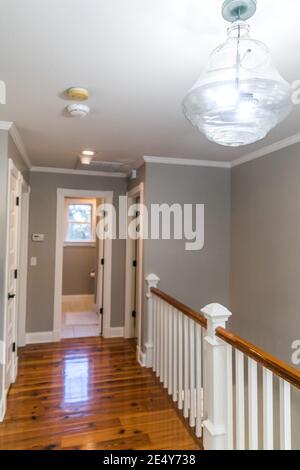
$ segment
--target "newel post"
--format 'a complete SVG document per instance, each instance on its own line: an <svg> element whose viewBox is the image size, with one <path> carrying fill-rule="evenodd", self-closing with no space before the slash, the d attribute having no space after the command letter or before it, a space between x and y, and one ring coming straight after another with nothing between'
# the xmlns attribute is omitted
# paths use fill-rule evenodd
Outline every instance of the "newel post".
<svg viewBox="0 0 300 470"><path fill-rule="evenodd" d="M151 292L151 288L157 288L158 284L160 280L159 277L154 274L150 274L146 277L147 289L146 297L147 299L147 317L146 322L147 328L145 346L145 352L146 356L145 361L145 367L152 367L153 357L153 323L154 307L153 296Z"/></svg>
<svg viewBox="0 0 300 470"><path fill-rule="evenodd" d="M227 399L226 394L227 392L226 379L227 364L226 359L226 344L215 335L215 330L219 327L225 327L228 320L232 314L228 309L219 304L210 304L201 310L207 320L207 334L204 340L205 381L204 385L205 389L207 419L203 422L204 430L204 448L207 450L225 450L227 447L227 414L226 410L227 406Z"/></svg>

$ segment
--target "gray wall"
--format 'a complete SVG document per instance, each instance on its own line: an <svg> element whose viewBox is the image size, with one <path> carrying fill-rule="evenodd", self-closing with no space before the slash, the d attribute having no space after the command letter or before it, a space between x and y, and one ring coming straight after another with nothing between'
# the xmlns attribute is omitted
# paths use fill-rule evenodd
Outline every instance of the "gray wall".
<svg viewBox="0 0 300 470"><path fill-rule="evenodd" d="M300 338L300 248L300 146L299 144L234 168L232 172L232 232L231 255L231 304L233 315L231 324L235 331L286 361L290 362L292 341Z"/></svg>
<svg viewBox="0 0 300 470"><path fill-rule="evenodd" d="M158 275L161 280L159 287L164 291L199 311L201 307L212 302L220 302L229 307L230 211L230 169L191 167L156 164L146 164L145 177L145 193L146 203L149 208L152 203L160 204L164 202L170 204L176 203L205 204L205 245L201 251L185 251L184 241L178 240L145 240L145 249L144 271L146 276L151 273ZM144 301L144 313L146 307Z"/></svg>
<svg viewBox="0 0 300 470"><path fill-rule="evenodd" d="M230 326L233 331L287 362L291 363L291 345L293 341L300 338L300 187L300 145L299 144L242 165L232 169L232 231L231 254L231 308L233 315ZM293 417L293 448L300 449L300 394L295 392L292 399ZM275 388L275 398L274 409L275 427L278 436L278 383Z"/></svg>
<svg viewBox="0 0 300 470"><path fill-rule="evenodd" d="M91 279L90 272L96 270L97 255L96 246L65 246L63 250L63 282L62 295L82 295L95 294L95 279Z"/></svg>
<svg viewBox="0 0 300 470"><path fill-rule="evenodd" d="M118 207L118 196L126 193L126 179L91 176L57 174L37 173L31 173L30 182L31 188L29 234L36 233L44 233L46 238L44 243L34 243L30 240L29 249L29 257L36 256L38 260L38 267L29 267L28 286L28 297L26 331L32 332L53 331L53 323L54 281L55 259L56 217L57 188L83 189L90 190L109 190L114 191L114 203ZM113 240L112 276L112 312L111 327L124 326L124 283L125 261L125 240Z"/></svg>

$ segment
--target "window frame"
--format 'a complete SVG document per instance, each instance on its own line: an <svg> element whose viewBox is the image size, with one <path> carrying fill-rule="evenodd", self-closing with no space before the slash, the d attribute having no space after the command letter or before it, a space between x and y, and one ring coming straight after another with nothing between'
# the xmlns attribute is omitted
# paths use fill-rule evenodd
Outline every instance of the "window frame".
<svg viewBox="0 0 300 470"><path fill-rule="evenodd" d="M97 218L96 211L96 199L80 198L65 198L64 219L64 241L63 246L96 246L96 216ZM75 223L86 225L91 225L92 235L93 239L84 241L82 240L68 240L67 237L69 224L68 215L68 209L70 205L89 205L92 207L91 224L84 222L77 222Z"/></svg>

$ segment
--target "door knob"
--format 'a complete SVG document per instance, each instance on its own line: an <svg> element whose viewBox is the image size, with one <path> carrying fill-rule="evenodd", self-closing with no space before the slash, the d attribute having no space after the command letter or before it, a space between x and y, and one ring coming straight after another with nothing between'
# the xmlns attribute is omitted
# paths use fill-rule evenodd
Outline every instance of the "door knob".
<svg viewBox="0 0 300 470"><path fill-rule="evenodd" d="M16 294L10 294L9 292L8 296L8 300L14 299L16 296Z"/></svg>

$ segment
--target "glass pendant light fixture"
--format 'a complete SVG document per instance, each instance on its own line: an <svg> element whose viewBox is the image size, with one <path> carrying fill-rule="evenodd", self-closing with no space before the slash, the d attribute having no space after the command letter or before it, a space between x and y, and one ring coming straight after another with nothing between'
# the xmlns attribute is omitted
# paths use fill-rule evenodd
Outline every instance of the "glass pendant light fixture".
<svg viewBox="0 0 300 470"><path fill-rule="evenodd" d="M254 15L256 8L256 0L226 0L223 5L223 18L232 23L228 30L228 40L212 52L207 66L201 77L187 94L183 102L183 111L188 120L203 133L211 141L221 145L235 147L251 144L264 138L268 132L287 117L292 108L291 94L292 90L290 84L282 78L272 61L268 48L262 42L249 38L250 27L245 21Z"/></svg>

